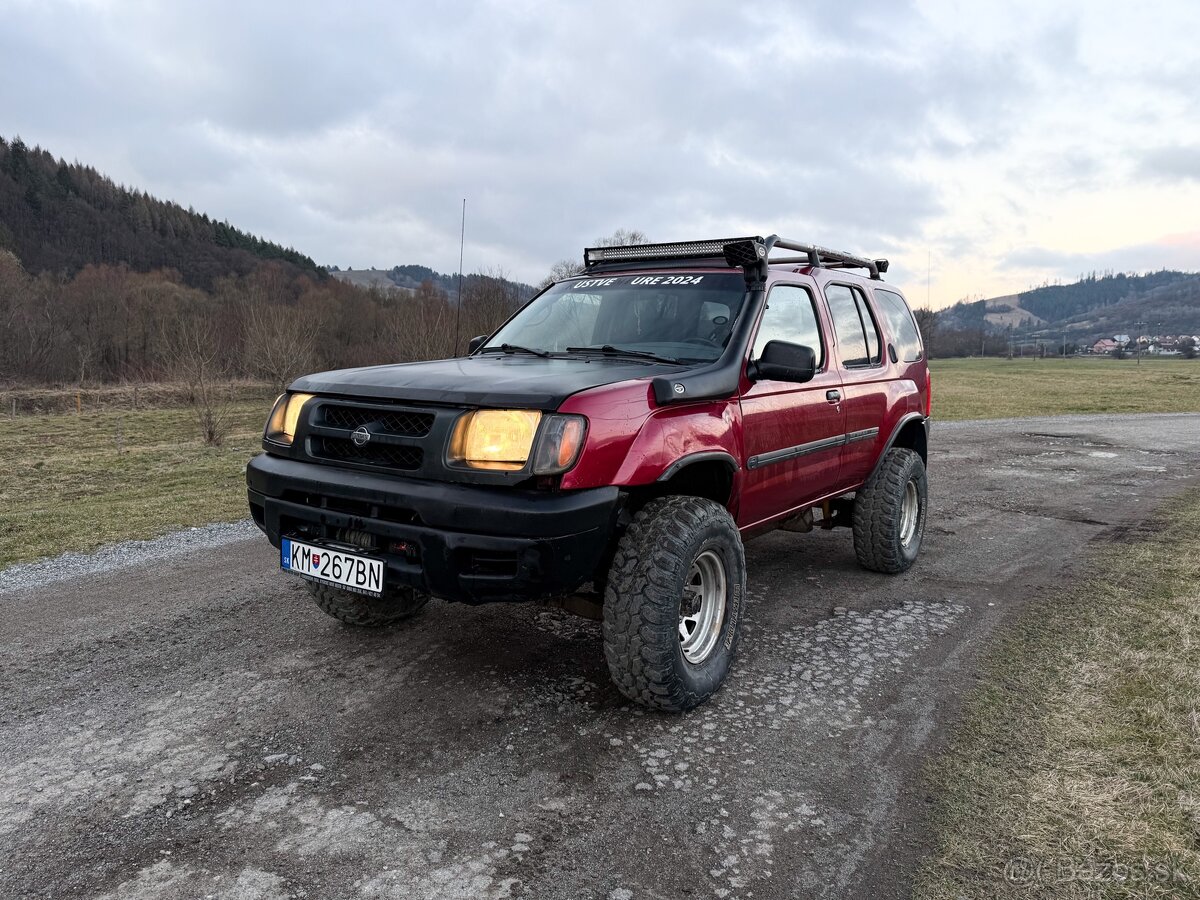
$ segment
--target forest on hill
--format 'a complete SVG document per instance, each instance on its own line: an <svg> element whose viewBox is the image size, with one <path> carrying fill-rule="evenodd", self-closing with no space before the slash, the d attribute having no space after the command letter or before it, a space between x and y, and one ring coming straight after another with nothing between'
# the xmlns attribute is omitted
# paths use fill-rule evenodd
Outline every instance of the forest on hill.
<svg viewBox="0 0 1200 900"><path fill-rule="evenodd" d="M125 265L140 271L166 267L178 272L184 285L210 290L219 278L251 273L264 259L282 262L318 281L325 273L306 255L244 232L229 224L118 184L92 168L78 163L70 164L39 147L30 148L17 137L10 142L0 136L0 249L12 252L30 273L49 271L73 276L87 265Z"/></svg>
<svg viewBox="0 0 1200 900"><path fill-rule="evenodd" d="M331 278L307 256L182 207L118 185L94 169L54 158L47 150L0 138L0 384L81 384L168 379L213 381L236 377L262 378L283 386L295 376L314 370L451 356L464 350L471 335L490 331L532 293L532 287L479 273L464 277L461 303L430 276L402 294L360 288Z"/></svg>

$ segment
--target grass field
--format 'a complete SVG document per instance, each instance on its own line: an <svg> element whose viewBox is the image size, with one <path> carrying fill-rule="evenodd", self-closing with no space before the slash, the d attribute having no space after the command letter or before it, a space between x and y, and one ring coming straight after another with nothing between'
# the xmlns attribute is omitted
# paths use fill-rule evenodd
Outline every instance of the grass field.
<svg viewBox="0 0 1200 900"><path fill-rule="evenodd" d="M151 537L183 527L247 517L243 470L246 462L257 450L271 398L238 401L231 406L231 429L221 448L207 447L201 442L193 408L187 406L153 410L112 409L3 418L0 438L0 567L69 550L84 551L123 539Z"/></svg>
<svg viewBox="0 0 1200 900"><path fill-rule="evenodd" d="M920 876L915 896L921 900L971 898L1200 897L1200 490L1193 489L1162 512L1161 519L1131 542L1096 552L1094 576L1030 605L1017 623L993 645L951 747L933 766L927 791L937 798L938 846Z"/></svg>
<svg viewBox="0 0 1200 900"><path fill-rule="evenodd" d="M4 419L0 445L0 567L70 550L85 551L120 539L152 537L180 527L245 518L246 513L242 469L256 451L272 393L265 385L235 384L232 431L221 449L203 446L182 385L147 385L135 396L133 387L95 389L81 393L82 414L75 414L75 391L24 390L0 394L0 416L6 416L16 400L17 417ZM934 361L934 416L940 420L1005 417L1068 412L1109 412L1200 411L1200 361L1128 360L956 360Z"/></svg>
<svg viewBox="0 0 1200 900"><path fill-rule="evenodd" d="M1142 358L1140 365L1134 359L1017 359L966 359L934 360L931 364L934 398L934 415L937 420L1004 418L1065 413L1200 412L1200 360Z"/></svg>

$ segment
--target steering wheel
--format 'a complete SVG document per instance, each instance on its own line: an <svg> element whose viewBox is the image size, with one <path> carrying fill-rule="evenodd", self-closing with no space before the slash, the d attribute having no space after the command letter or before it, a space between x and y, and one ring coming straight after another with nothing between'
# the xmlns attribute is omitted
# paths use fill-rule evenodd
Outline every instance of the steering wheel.
<svg viewBox="0 0 1200 900"><path fill-rule="evenodd" d="M721 345L716 341L709 338L699 337L692 337L684 339L683 343L690 344L699 344L705 346L720 348Z"/></svg>

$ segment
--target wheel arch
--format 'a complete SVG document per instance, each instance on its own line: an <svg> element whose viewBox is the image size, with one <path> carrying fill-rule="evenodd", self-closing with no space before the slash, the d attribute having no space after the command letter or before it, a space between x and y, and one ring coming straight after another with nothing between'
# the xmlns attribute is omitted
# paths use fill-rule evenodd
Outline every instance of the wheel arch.
<svg viewBox="0 0 1200 900"><path fill-rule="evenodd" d="M719 450L707 450L688 454L676 460L665 469L654 482L630 489L637 508L654 498L673 495L694 496L712 500L729 509L734 495L734 484L739 465L732 454Z"/></svg>
<svg viewBox="0 0 1200 900"><path fill-rule="evenodd" d="M918 413L911 413L899 419L887 441L880 449L878 458L871 472L872 477L882 464L886 453L894 447L911 449L919 455L924 465L928 466L928 417Z"/></svg>

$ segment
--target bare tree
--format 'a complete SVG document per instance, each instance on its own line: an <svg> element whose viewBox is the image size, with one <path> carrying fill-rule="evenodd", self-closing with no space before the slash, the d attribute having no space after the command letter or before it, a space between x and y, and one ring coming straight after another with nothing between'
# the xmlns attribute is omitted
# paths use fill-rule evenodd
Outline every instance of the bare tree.
<svg viewBox="0 0 1200 900"><path fill-rule="evenodd" d="M192 315L177 319L164 336L164 343L167 349L173 374L188 385L202 439L208 446L220 446L228 432L231 422L231 393L227 381L228 371L223 362L218 339L211 321Z"/></svg>
<svg viewBox="0 0 1200 900"><path fill-rule="evenodd" d="M392 348L400 361L411 361L448 358L454 355L454 315L447 294L427 279L416 290L412 296L394 306L385 321L385 333L388 346Z"/></svg>
<svg viewBox="0 0 1200 900"><path fill-rule="evenodd" d="M246 370L264 378L281 391L296 377L316 368L320 321L296 309L285 306L249 303L245 312L243 351Z"/></svg>

